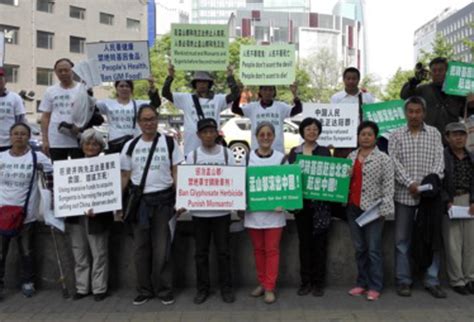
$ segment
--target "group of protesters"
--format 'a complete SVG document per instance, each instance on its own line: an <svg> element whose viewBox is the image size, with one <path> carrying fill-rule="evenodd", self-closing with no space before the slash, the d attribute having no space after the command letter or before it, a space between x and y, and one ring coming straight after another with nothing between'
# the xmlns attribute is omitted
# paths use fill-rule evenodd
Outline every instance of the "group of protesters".
<svg viewBox="0 0 474 322"><path fill-rule="evenodd" d="M303 142L284 155L283 120L302 112L304 105L299 99L297 86L292 84L293 106L277 100L276 86L259 86L258 101L240 106L240 89L229 67L226 78L231 93L226 95L213 93L214 78L207 72L196 72L191 82L192 93L171 92L175 69L170 65L161 95L184 113L184 155L177 141L158 131L160 96L152 77L149 81L149 101L133 100L134 82L127 80L115 81L116 98L95 101L95 114L84 128L75 127L71 119L72 102L79 90L79 84L73 80L73 62L63 57L53 66L59 83L48 88L40 105L43 151L33 151L29 144L31 130L25 121L25 111L21 98L5 88L5 70L0 71L0 218L8 205L23 208L24 223L18 234L5 234L1 230L0 290L3 291L6 261L10 240L16 240L21 258L21 281L23 294L28 297L34 295L34 229L39 201L38 176L51 189L54 161L94 157L104 153L120 153L122 191L129 195L142 192L134 212L96 213L91 209L82 216L67 217L66 230L72 249L76 291L73 298L79 300L92 294L97 302L108 296L109 247L108 242L113 221L123 221L131 226L133 234L133 256L138 294L132 303L140 306L156 296L166 305L174 303L171 260L173 249L173 232L168 222L188 209L176 209L176 181L179 164L237 166L268 166L297 163L297 155L349 158L352 162L348 202L344 205L304 198L302 209L293 211L298 234L301 283L297 291L298 296L323 296L326 285L327 254L330 225L335 213L342 213L348 224L354 248L358 274L354 287L347 292L352 296L364 296L372 302L379 298L384 286L383 251L383 229L386 218L395 218L395 273L398 296L410 296L413 282L412 258L416 258L416 267L425 272L424 287L435 298L447 297L439 282L441 250L445 250L449 283L453 290L463 295L474 294L474 221L467 219L450 219L447 214L452 206L468 207L470 215L474 216L474 155L466 149L468 130L460 120L474 108L474 95L458 97L445 94L442 89L448 63L443 57L430 62L431 82L421 84L420 74L409 80L401 90L407 124L391 133L388 142L380 137L377 123L360 119L357 131L357 149L344 149L320 146L318 139L323 130L322 121L310 117L303 119L298 129ZM232 273L230 237L231 213L229 209L190 211L194 228L196 277L196 305L205 302L211 294L209 259L210 242L212 238L217 252L218 280L222 300L228 304L235 301ZM280 206L272 211L238 213L252 241L258 284L249 294L269 304L276 302L281 238L286 221L286 210ZM221 111L230 106L233 113L250 119L252 136L250 153L243 164L238 164L219 133ZM356 68L350 67L343 72L344 90L331 97L331 103L351 103L359 105L359 114L363 104L376 101L371 94L359 88L360 74ZM355 220L378 201L378 219L362 227ZM104 122L106 116L109 129L109 144L92 126ZM429 184L432 189L421 189Z"/></svg>

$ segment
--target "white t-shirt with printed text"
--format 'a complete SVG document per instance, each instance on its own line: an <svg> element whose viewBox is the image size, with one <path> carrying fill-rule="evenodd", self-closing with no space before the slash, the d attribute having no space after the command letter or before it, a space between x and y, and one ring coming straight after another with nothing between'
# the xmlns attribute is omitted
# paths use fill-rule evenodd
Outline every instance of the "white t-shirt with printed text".
<svg viewBox="0 0 474 322"><path fill-rule="evenodd" d="M252 212L246 211L245 216L244 223L244 227L249 228L257 229L276 228L284 227L286 224L286 217L285 212ZM269 166L280 165L284 157L284 154L278 151L274 150L271 156L263 158L259 157L253 149L250 153L248 167L257 166Z"/></svg>
<svg viewBox="0 0 474 322"><path fill-rule="evenodd" d="M10 135L9 131L11 126L16 122L16 117L17 117L26 113L22 98L17 94L8 90L5 96L0 96L0 147L6 147L11 145L10 140Z"/></svg>
<svg viewBox="0 0 474 322"><path fill-rule="evenodd" d="M359 99L358 95L362 92L362 102L365 103L370 104L375 102L375 98L369 93L367 92L363 92L359 91L356 95L352 95L348 94L345 90L338 92L333 95L330 100L331 104L359 104Z"/></svg>
<svg viewBox="0 0 474 322"><path fill-rule="evenodd" d="M33 172L33 159L31 151L21 156L12 156L9 150L0 153L0 206L8 205L19 206L24 206L28 192L28 190ZM39 173L37 169L36 174L36 178L33 182L32 190L28 206L27 215L24 221L25 224L36 220L37 213L38 213L40 197L37 177L38 178ZM37 166L41 165L44 172L52 172L53 170L50 159L40 152L35 152L37 156Z"/></svg>
<svg viewBox="0 0 474 322"><path fill-rule="evenodd" d="M77 138L69 135L63 134L58 131L58 127L61 122L73 123L72 118L72 105L80 87L78 82L73 88L67 89L62 88L60 84L58 84L48 87L44 95L39 108L40 112L50 112L51 114L50 122L48 132L49 146L52 148L75 148L79 147Z"/></svg>
<svg viewBox="0 0 474 322"><path fill-rule="evenodd" d="M285 103L275 100L271 106L264 108L259 101L247 104L241 107L242 110L245 117L249 118L251 122L251 128L252 134L251 145L252 151L258 147L258 143L255 134L257 126L262 122L266 121L272 123L275 128L275 139L273 143L272 148L283 153L285 152L284 143L284 133L283 129L284 125L284 120L290 116L292 107Z"/></svg>
<svg viewBox="0 0 474 322"><path fill-rule="evenodd" d="M137 136L141 134L141 131L137 123L137 119L135 122L135 129L133 126L133 120L136 116L134 107L133 100L130 100L129 103L124 105L119 103L116 99L105 99L97 101L96 105L101 113L106 116L108 125L109 132L108 137L109 141L123 137L128 135ZM143 104L148 104L148 101L140 100L135 100L136 106L136 111L138 114L138 108Z"/></svg>
<svg viewBox="0 0 474 322"><path fill-rule="evenodd" d="M201 145L201 142L196 134L197 130L197 123L199 119L197 111L191 93L173 93L173 104L179 109L183 110L184 114L184 152L186 156ZM212 99L202 98L198 98L203 111L205 118L213 118L220 128L220 113L227 108L226 95L224 94L215 94Z"/></svg>
<svg viewBox="0 0 474 322"><path fill-rule="evenodd" d="M149 170L147 176L145 184L144 193L151 193L165 190L169 188L173 185L173 179L172 175L168 149L166 141L165 135L161 134L157 143ZM126 171L131 171L131 180L134 185L139 185L141 180L147 159L153 142L152 141L146 142L141 138L140 138L134 149L131 157L126 154L130 145L133 140L128 141L122 150L120 158L121 164L121 170ZM172 153L172 165L178 165L184 161L183 156L176 141L174 143L174 149Z"/></svg>
<svg viewBox="0 0 474 322"><path fill-rule="evenodd" d="M236 162L231 150L218 145L219 149L218 153L214 154L209 154L204 151L202 147L198 147L195 151L190 152L186 157L186 164L209 165L226 165L235 166ZM226 215L230 214L230 210L225 211L190 211L191 215L196 217L205 218L217 217ZM225 154L224 149L228 150L227 151L227 165L225 159ZM196 151L196 163L194 163L195 155Z"/></svg>

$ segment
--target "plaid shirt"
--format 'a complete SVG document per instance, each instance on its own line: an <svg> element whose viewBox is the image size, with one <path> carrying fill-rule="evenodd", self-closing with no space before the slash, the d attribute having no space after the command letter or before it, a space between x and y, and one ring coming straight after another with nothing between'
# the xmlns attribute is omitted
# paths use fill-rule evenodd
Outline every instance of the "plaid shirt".
<svg viewBox="0 0 474 322"><path fill-rule="evenodd" d="M444 175L444 166L443 147L439 131L434 127L423 124L422 130L415 136L412 135L407 126L405 126L393 132L390 137L388 149L390 155L394 163L395 173L395 201L408 206L415 206L419 204L419 198L414 198L409 192L408 187L415 182L420 183L428 174L435 173L442 179Z"/></svg>

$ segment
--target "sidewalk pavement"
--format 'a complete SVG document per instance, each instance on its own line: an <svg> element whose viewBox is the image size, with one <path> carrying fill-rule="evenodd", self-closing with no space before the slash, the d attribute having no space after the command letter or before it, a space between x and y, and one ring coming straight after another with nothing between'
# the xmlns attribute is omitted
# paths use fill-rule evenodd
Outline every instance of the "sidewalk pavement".
<svg viewBox="0 0 474 322"><path fill-rule="evenodd" d="M252 298L247 295L251 288L241 288L236 291L236 303L226 304L221 301L219 292L215 292L203 305L193 305L194 289L176 290L176 303L165 307L157 298L141 306L133 306L132 301L136 293L131 290L120 290L114 292L102 302L95 302L92 296L76 301L62 299L60 290L48 290L40 291L32 298L25 298L19 291L11 290L5 291L5 298L0 304L0 321L127 321L164 321L168 322L189 321L202 321L206 322L229 321L255 322L262 321L288 321L292 322L315 321L321 322L358 321L370 322L375 321L444 321L474 321L474 295L462 296L448 290L448 299L435 299L422 289L415 289L411 298L402 298L397 296L394 289L387 289L377 302L368 302L364 297L354 298L346 294L348 289L338 288L328 288L324 297L317 298L310 295L302 297L296 295L296 289L288 288L279 290L277 303L270 305L264 304L262 298Z"/></svg>

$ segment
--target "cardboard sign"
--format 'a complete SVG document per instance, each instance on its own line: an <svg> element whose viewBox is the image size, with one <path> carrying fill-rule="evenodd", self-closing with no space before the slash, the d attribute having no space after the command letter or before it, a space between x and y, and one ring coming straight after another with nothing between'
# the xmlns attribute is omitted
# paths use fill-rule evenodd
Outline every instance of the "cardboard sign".
<svg viewBox="0 0 474 322"><path fill-rule="evenodd" d="M305 103L302 114L303 118L312 117L321 121L322 125L322 132L318 139L318 144L325 146L329 146L331 145L336 148L352 148L357 146L357 127L359 123L359 109L357 104L327 104Z"/></svg>
<svg viewBox="0 0 474 322"><path fill-rule="evenodd" d="M391 101L371 104L362 104L363 116L363 120L369 120L374 122L378 124L379 130L379 136L383 135L406 125L406 120L404 110L404 100L395 100Z"/></svg>
<svg viewBox="0 0 474 322"><path fill-rule="evenodd" d="M287 85L292 84L295 80L295 46L291 44L284 44L282 45L268 45L264 46L252 45L242 45L240 48L240 79L244 85Z"/></svg>
<svg viewBox="0 0 474 322"><path fill-rule="evenodd" d="M190 24L172 24L171 33L171 51L172 63L176 70L207 71L215 71L226 70L229 63L229 54L228 47L229 43L228 36L228 31L229 27L226 25L212 25Z"/></svg>
<svg viewBox="0 0 474 322"><path fill-rule="evenodd" d="M150 66L148 46L147 41L112 41L110 42L88 43L86 45L88 59L95 60L99 70L101 78L103 83L108 82L114 82L118 80L137 80L150 78Z"/></svg>
<svg viewBox="0 0 474 322"><path fill-rule="evenodd" d="M54 212L56 217L67 217L71 216L84 215L84 212L92 208L95 214L122 209L121 190L120 160L119 153L91 158L87 158L61 161L54 162Z"/></svg>
<svg viewBox="0 0 474 322"><path fill-rule="evenodd" d="M443 91L447 94L455 95L460 96L466 96L470 93L474 93L474 64L470 64L461 62L449 62L448 69L443 86Z"/></svg>
<svg viewBox="0 0 474 322"><path fill-rule="evenodd" d="M177 197L176 208L184 208L188 210L244 210L246 206L245 175L246 167L207 165L182 165L178 167L177 192Z"/></svg>

